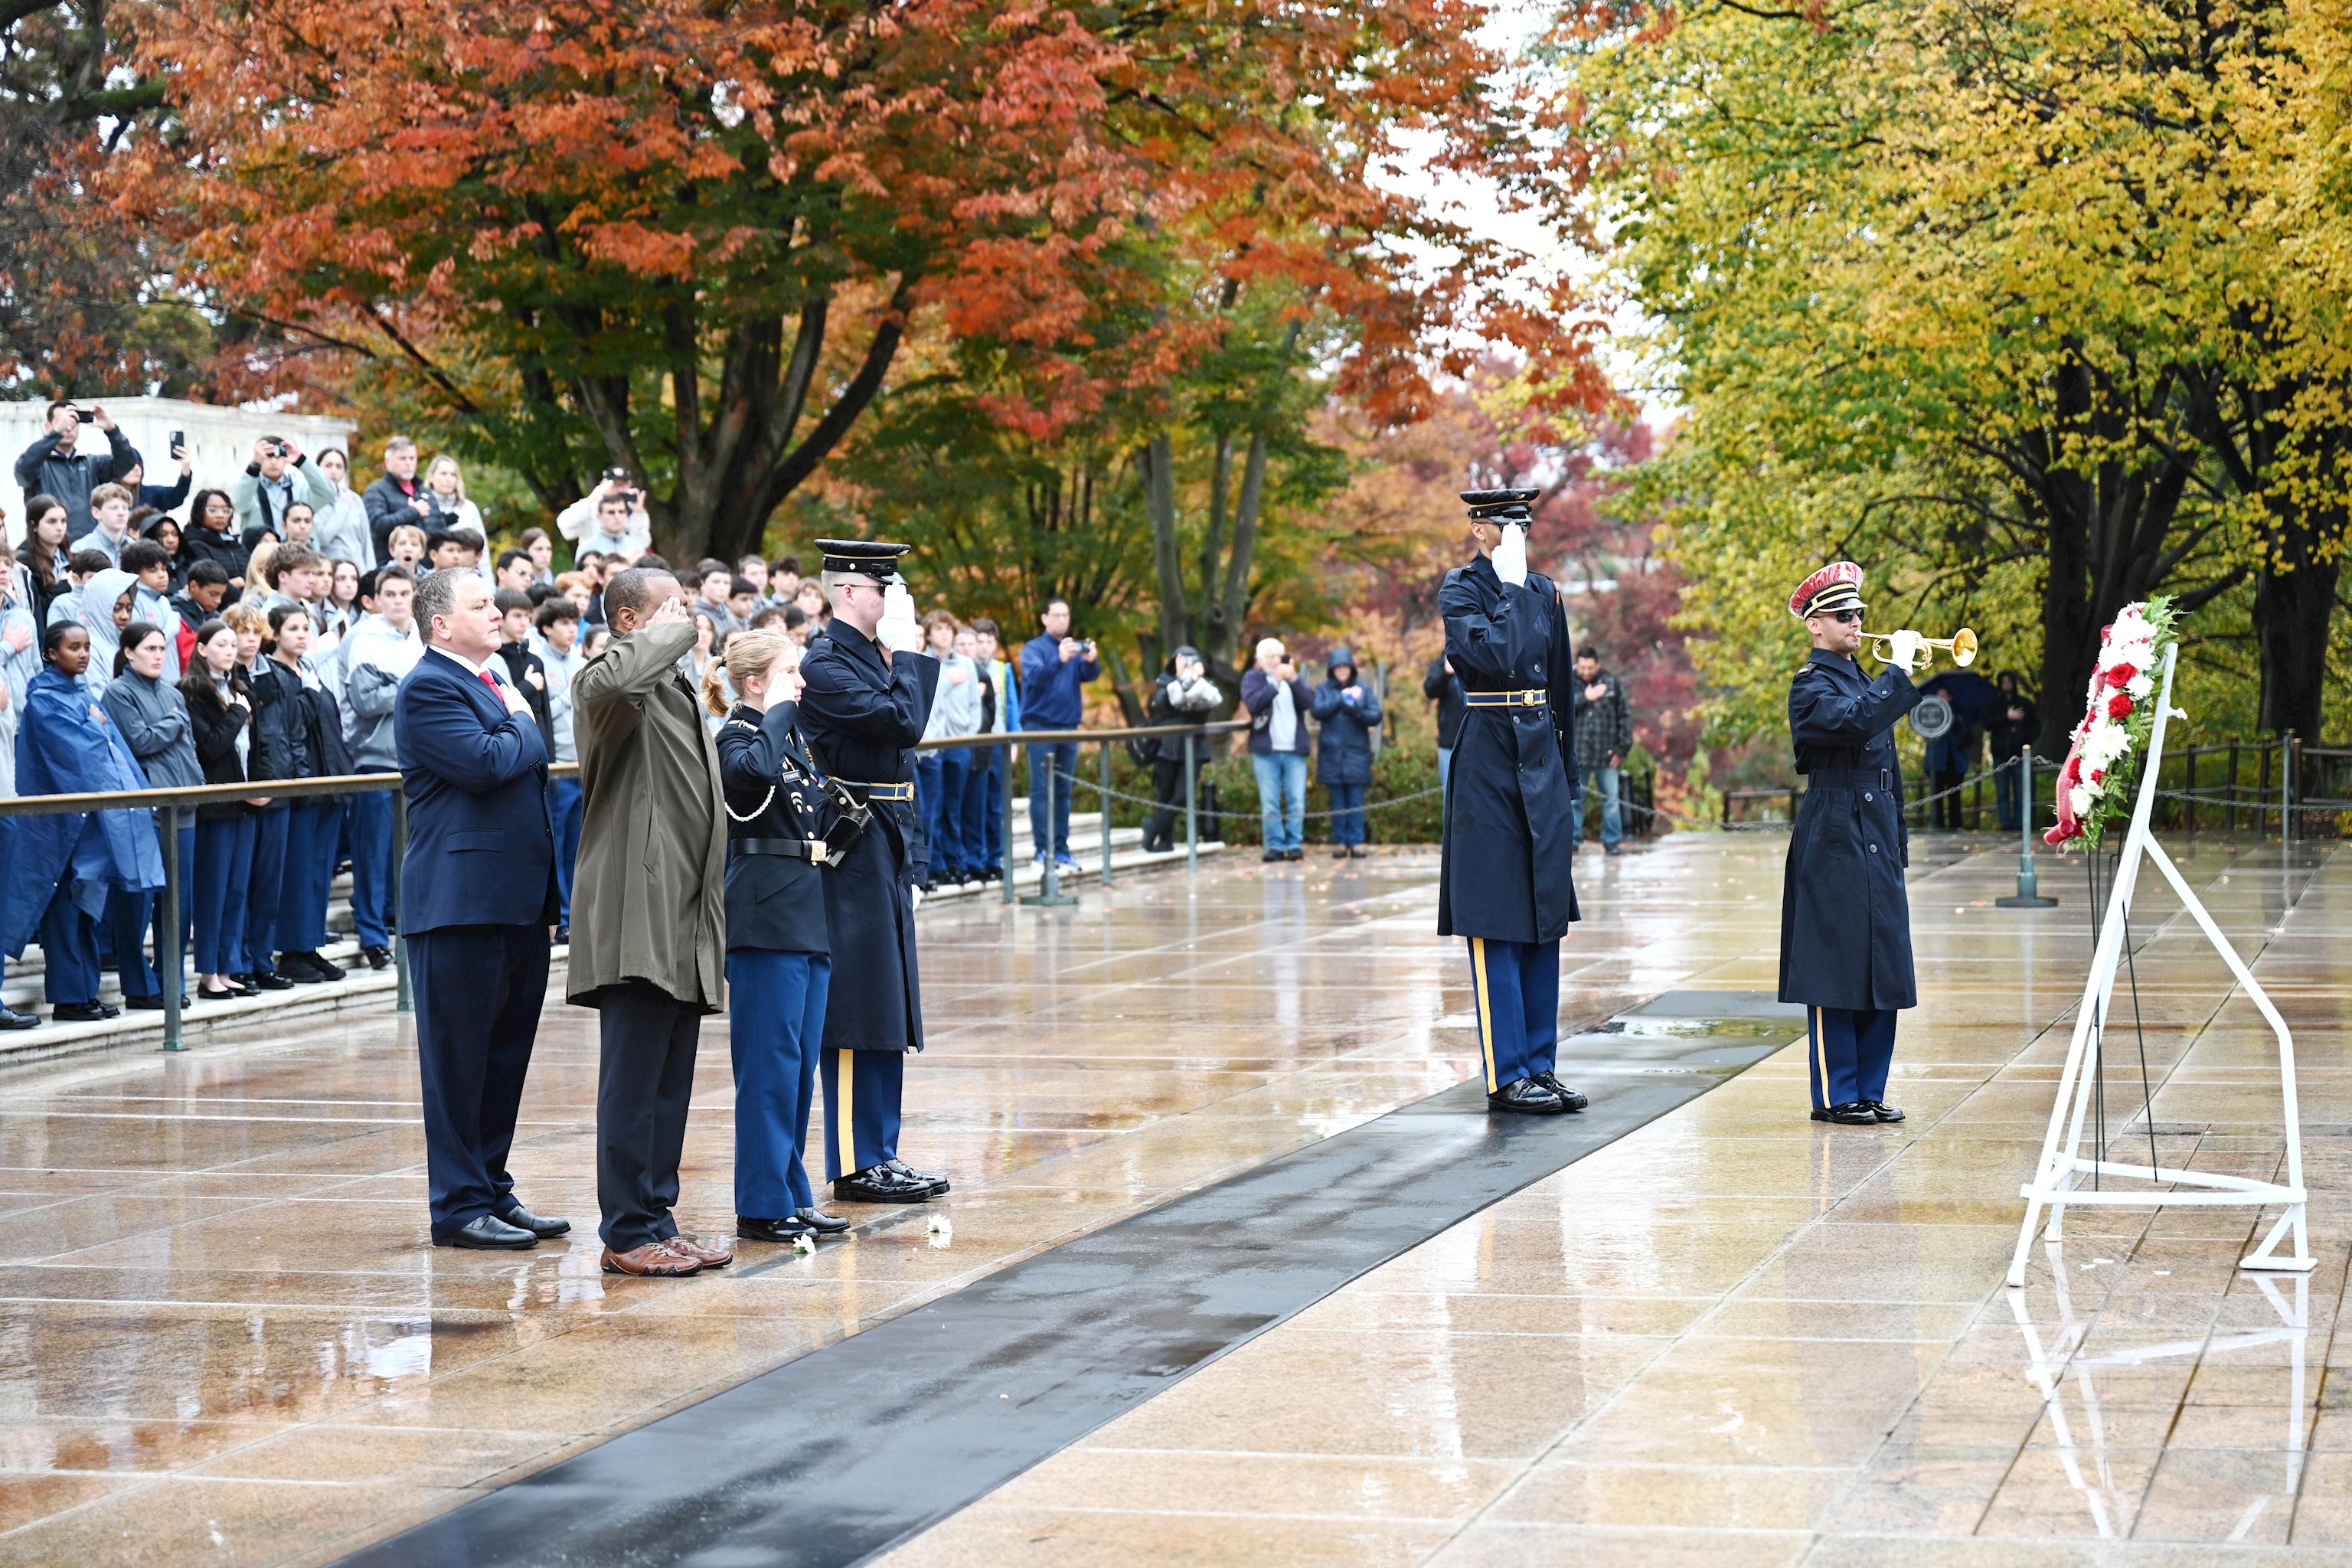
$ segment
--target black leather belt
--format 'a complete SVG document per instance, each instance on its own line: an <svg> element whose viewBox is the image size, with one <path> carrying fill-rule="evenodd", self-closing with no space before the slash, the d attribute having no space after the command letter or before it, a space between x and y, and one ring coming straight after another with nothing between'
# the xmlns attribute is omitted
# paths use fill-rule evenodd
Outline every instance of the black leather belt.
<svg viewBox="0 0 2352 1568"><path fill-rule="evenodd" d="M1891 768L1831 768L1812 770L1807 776L1811 787L1892 790L1894 786Z"/></svg>
<svg viewBox="0 0 2352 1568"><path fill-rule="evenodd" d="M836 780L847 788L857 793L866 801L912 802L915 798L915 785L910 782L890 783L872 783L846 780Z"/></svg>
<svg viewBox="0 0 2352 1568"><path fill-rule="evenodd" d="M744 838L731 841L730 849L735 853L750 856L768 856L796 859L819 864L824 863L825 845L822 839Z"/></svg>

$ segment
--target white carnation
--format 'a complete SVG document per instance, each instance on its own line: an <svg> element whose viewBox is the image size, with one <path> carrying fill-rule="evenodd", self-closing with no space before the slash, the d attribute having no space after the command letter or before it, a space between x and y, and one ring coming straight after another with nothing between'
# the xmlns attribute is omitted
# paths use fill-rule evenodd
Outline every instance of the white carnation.
<svg viewBox="0 0 2352 1568"><path fill-rule="evenodd" d="M2145 700L2149 696L2153 687L2150 678L2145 674L2139 674L2131 678L2126 684L2125 689L2137 700Z"/></svg>
<svg viewBox="0 0 2352 1568"><path fill-rule="evenodd" d="M2093 795L2085 785L2078 784L2070 788L2069 800L2070 808L2074 816L2079 818L2087 815L2093 803Z"/></svg>

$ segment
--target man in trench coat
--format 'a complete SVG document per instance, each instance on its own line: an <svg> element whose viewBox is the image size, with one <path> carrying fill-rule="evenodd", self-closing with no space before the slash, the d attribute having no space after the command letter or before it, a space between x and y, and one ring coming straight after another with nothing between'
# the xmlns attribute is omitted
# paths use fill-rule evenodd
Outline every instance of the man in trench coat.
<svg viewBox="0 0 2352 1568"><path fill-rule="evenodd" d="M1524 566L1525 529L1535 490L1464 491L1476 559L1448 573L1440 594L1447 660L1462 683L1466 707L1451 761L1446 787L1438 931L1467 939L1489 1110L1551 1115L1584 1109L1586 1098L1556 1078L1559 941L1579 913L1571 881L1572 844L1569 816L1575 805L1564 759L1570 754L1574 676L1565 615L1551 582Z"/></svg>
<svg viewBox="0 0 2352 1568"><path fill-rule="evenodd" d="M696 641L683 586L666 571L632 568L614 576L604 592L611 644L571 682L583 814L574 886L567 999L602 1011L598 1109L598 1188L606 1271L672 1278L727 1265L731 1250L680 1237L672 1217L701 1017L724 1006L724 877L728 826L718 755L695 694L677 664Z"/></svg>
<svg viewBox="0 0 2352 1568"><path fill-rule="evenodd" d="M923 1048L912 892L924 875L929 855L915 810L912 746L922 738L938 684L940 662L923 654L897 561L909 547L880 542L820 540L823 585L834 610L831 633L811 647L803 662L799 722L817 765L872 810L871 822L843 861L822 879L837 980L829 992L818 1068L826 1113L826 1169L837 1202L915 1203L945 1194L945 1177L911 1171L897 1154L906 1057Z"/></svg>
<svg viewBox="0 0 2352 1568"><path fill-rule="evenodd" d="M1806 1005L1812 1119L1855 1126L1902 1121L1905 1113L1884 1102L1899 1010L1916 1005L1904 871L1908 863L1902 774L1891 729L1920 700L1908 674L1918 635L1898 631L1889 645L1890 664L1873 680L1857 663L1863 635L1862 569L1840 561L1813 573L1791 597L1789 610L1807 626L1813 649L1792 680L1789 707L1797 772L1809 779L1790 840L1784 877L1779 999Z"/></svg>

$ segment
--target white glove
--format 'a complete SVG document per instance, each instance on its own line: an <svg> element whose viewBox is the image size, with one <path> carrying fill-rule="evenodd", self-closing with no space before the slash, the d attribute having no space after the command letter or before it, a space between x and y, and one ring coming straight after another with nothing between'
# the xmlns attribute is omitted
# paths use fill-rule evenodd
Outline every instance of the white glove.
<svg viewBox="0 0 2352 1568"><path fill-rule="evenodd" d="M1888 658L1890 662L1908 671L1913 668L1922 640L1921 634L1914 630L1905 629L1893 633L1888 645Z"/></svg>
<svg viewBox="0 0 2352 1568"><path fill-rule="evenodd" d="M923 640L917 622L911 595L904 585L894 584L886 588L882 616L876 626L877 640L894 653L918 651L923 647Z"/></svg>
<svg viewBox="0 0 2352 1568"><path fill-rule="evenodd" d="M1524 585L1527 577L1526 536L1523 526L1515 522L1507 522L1502 527L1500 542L1492 553L1492 564L1499 578L1506 584L1516 586Z"/></svg>
<svg viewBox="0 0 2352 1568"><path fill-rule="evenodd" d="M919 887L909 889L910 898L910 909L919 909L923 898L923 890Z"/></svg>

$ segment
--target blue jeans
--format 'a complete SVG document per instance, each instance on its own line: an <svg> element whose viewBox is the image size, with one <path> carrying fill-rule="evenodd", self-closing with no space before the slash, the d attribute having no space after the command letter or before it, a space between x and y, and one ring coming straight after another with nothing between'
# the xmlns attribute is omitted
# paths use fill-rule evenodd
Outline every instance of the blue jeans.
<svg viewBox="0 0 2352 1568"><path fill-rule="evenodd" d="M915 762L918 800L929 848L929 866L934 879L950 882L963 881L969 858L963 837L961 803L968 769L968 752L959 748L916 753Z"/></svg>
<svg viewBox="0 0 2352 1568"><path fill-rule="evenodd" d="M995 825L990 806L999 799L992 786L992 764L998 753L995 748L971 748L961 753L969 759L960 799L950 804L958 823L966 876L975 878L1002 860L1001 825Z"/></svg>
<svg viewBox="0 0 2352 1568"><path fill-rule="evenodd" d="M1032 779L1030 815L1034 849L1039 856L1047 852L1049 842L1052 853L1058 858L1069 858L1068 827L1077 749L1076 742L1032 743L1026 747ZM1054 816L1049 829L1045 812L1048 758L1053 771Z"/></svg>
<svg viewBox="0 0 2352 1568"><path fill-rule="evenodd" d="M1009 751L1003 746L992 746L979 752L970 789L981 800L977 808L983 826L972 841L982 846L983 865L1001 868L1004 856L1004 791L1009 767Z"/></svg>
<svg viewBox="0 0 2352 1568"><path fill-rule="evenodd" d="M1580 843L1584 818L1584 805L1588 793L1597 782L1601 802L1600 838L1604 847L1614 847L1622 838L1621 796L1622 769L1603 766L1580 770L1575 793L1575 805L1571 816L1571 845Z"/></svg>
<svg viewBox="0 0 2352 1568"><path fill-rule="evenodd" d="M2021 820L2019 759L2014 757L1996 764L1995 779L1998 818L2001 829L2012 832L2021 830Z"/></svg>
<svg viewBox="0 0 2352 1568"><path fill-rule="evenodd" d="M1265 849L1286 851L1303 847L1303 817L1307 772L1307 757L1301 752L1265 752L1251 756L1261 801L1262 837Z"/></svg>
<svg viewBox="0 0 2352 1568"><path fill-rule="evenodd" d="M1368 786L1364 784L1326 784L1332 812L1332 841L1335 846L1347 847L1360 845L1365 842L1365 816L1363 807Z"/></svg>
<svg viewBox="0 0 2352 1568"><path fill-rule="evenodd" d="M393 804L390 792L375 792L351 796L350 829L352 878L351 905L357 939L362 947L388 947L390 943L393 899L390 854Z"/></svg>
<svg viewBox="0 0 2352 1568"><path fill-rule="evenodd" d="M550 800L560 901L559 923L568 925L575 868L583 819L583 797L577 776L552 780Z"/></svg>

